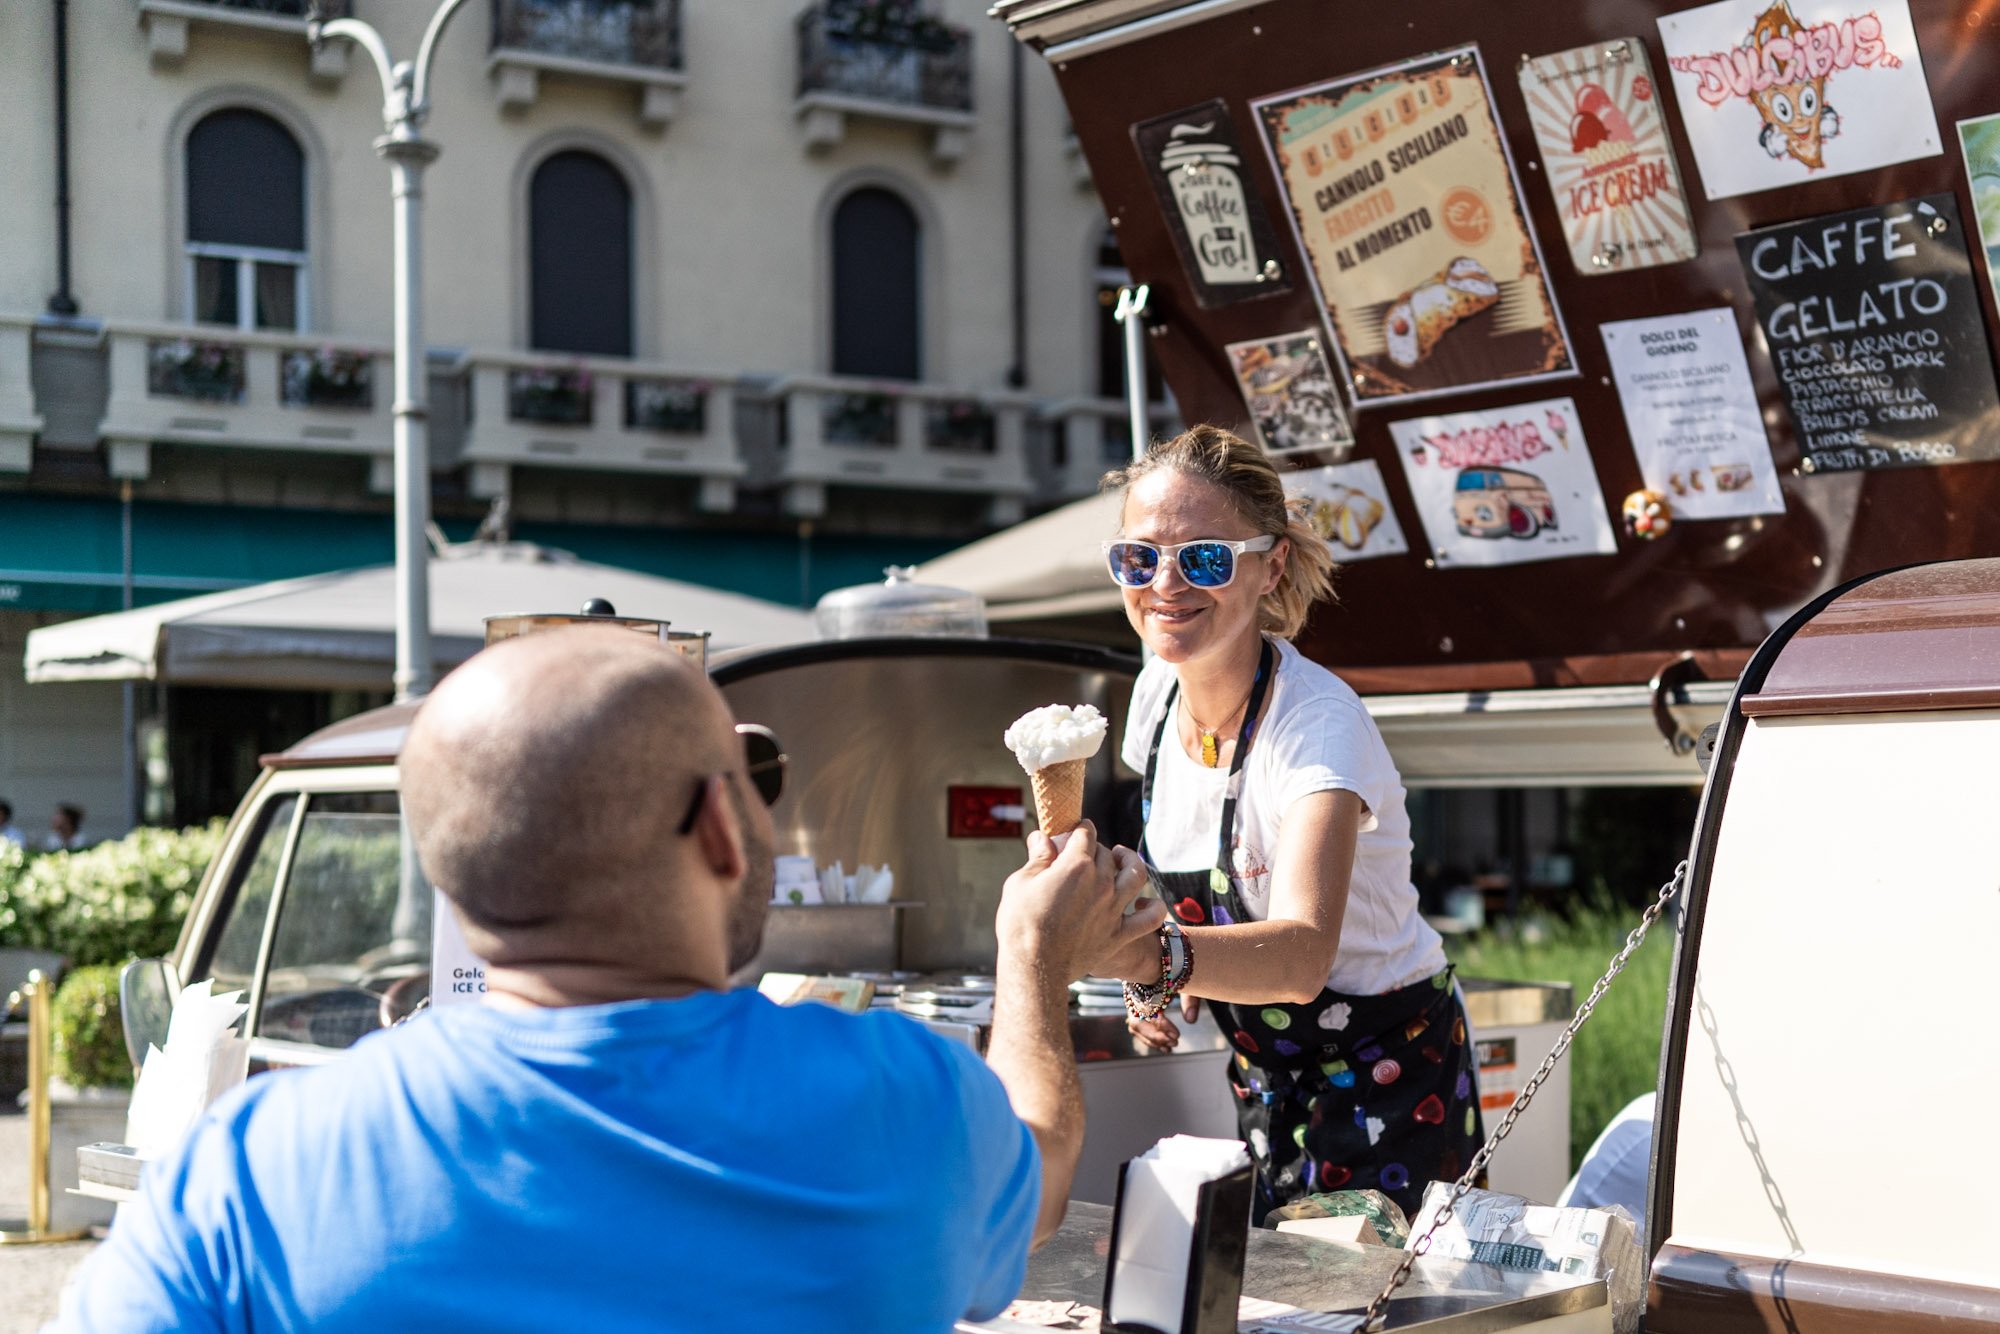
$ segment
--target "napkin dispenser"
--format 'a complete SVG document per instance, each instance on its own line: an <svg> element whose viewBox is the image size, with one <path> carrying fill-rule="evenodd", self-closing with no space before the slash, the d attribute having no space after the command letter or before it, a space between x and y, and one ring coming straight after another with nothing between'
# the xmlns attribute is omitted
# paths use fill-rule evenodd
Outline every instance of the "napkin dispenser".
<svg viewBox="0 0 2000 1334"><path fill-rule="evenodd" d="M1236 1334L1254 1184L1254 1168L1250 1163L1203 1183L1198 1189L1188 1244L1185 1284L1178 1328L1164 1329L1148 1323L1113 1322L1114 1295L1121 1268L1120 1234L1131 1225L1126 1216L1127 1183L1134 1161L1128 1161L1120 1167L1105 1279L1102 1330L1107 1334Z"/></svg>

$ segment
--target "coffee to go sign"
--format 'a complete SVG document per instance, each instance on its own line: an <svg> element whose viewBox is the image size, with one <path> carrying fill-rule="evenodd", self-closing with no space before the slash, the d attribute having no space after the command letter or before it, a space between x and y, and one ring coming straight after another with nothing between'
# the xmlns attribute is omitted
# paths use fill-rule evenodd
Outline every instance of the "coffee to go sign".
<svg viewBox="0 0 2000 1334"><path fill-rule="evenodd" d="M1961 462L2000 456L2000 436L1993 431L1996 393L1988 346L1955 198L1942 194L1748 232L1736 238L1769 354L1795 424L1801 452L1800 471L1809 473Z"/></svg>

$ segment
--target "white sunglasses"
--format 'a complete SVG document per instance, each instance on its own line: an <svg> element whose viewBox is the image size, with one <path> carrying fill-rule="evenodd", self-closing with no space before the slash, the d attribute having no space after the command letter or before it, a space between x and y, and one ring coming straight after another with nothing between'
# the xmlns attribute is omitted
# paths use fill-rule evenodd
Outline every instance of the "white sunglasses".
<svg viewBox="0 0 2000 1334"><path fill-rule="evenodd" d="M1238 556L1247 552L1264 552L1273 549L1279 538L1269 534L1247 540L1201 539L1170 545L1130 539L1112 539L1102 544L1113 581L1125 588L1145 588L1153 584L1168 561L1177 561L1182 578L1191 586L1210 591L1228 586L1235 577Z"/></svg>

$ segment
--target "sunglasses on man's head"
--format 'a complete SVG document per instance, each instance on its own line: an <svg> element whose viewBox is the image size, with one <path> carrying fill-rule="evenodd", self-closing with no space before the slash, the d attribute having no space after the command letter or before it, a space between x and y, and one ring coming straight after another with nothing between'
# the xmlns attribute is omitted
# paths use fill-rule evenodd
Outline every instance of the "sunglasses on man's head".
<svg viewBox="0 0 2000 1334"><path fill-rule="evenodd" d="M1235 576L1239 554L1270 551L1278 540L1269 534L1242 541L1203 539L1170 545L1127 539L1114 539L1102 544L1114 582L1130 589L1151 587L1168 561L1177 561L1180 575L1190 586L1210 591L1230 585Z"/></svg>
<svg viewBox="0 0 2000 1334"><path fill-rule="evenodd" d="M789 757L770 728L758 724L742 723L735 727L744 747L747 776L766 807L773 806L782 794ZM699 780L691 802L678 828L678 834L685 835L692 832L708 788L708 776Z"/></svg>

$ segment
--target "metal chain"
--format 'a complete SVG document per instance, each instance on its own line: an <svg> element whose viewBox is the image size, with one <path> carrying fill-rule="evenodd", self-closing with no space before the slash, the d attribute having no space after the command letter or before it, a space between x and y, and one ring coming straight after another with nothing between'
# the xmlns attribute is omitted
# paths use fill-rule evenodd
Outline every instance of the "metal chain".
<svg viewBox="0 0 2000 1334"><path fill-rule="evenodd" d="M1533 1076L1524 1085L1510 1108L1456 1183L1450 1197L1421 1236L1407 1242L1404 1257L1381 1292L1366 1307L1359 1329L1363 1334L1378 1327L1393 1293L1408 1279L1418 1258L1427 1251L1435 1233L1452 1218L1456 1207L1467 1193L1565 1052L1613 981L1645 938L1647 932L1685 882L1689 864L1683 860L1642 915L1639 922L1582 1003Z"/></svg>

